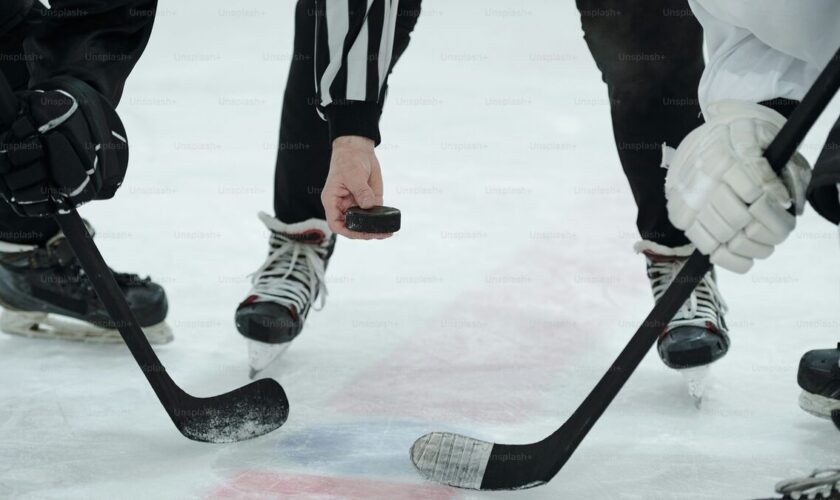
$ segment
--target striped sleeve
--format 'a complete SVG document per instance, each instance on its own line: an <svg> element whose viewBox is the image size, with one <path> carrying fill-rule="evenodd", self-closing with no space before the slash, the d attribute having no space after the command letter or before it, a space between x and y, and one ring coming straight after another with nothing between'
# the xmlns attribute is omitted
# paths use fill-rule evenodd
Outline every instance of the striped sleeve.
<svg viewBox="0 0 840 500"><path fill-rule="evenodd" d="M319 97L321 110L330 124L330 130L333 138L345 135L362 135L380 142L378 126L380 102L383 98L392 59L399 0L320 0L318 12L318 27L316 31L316 85Z"/></svg>

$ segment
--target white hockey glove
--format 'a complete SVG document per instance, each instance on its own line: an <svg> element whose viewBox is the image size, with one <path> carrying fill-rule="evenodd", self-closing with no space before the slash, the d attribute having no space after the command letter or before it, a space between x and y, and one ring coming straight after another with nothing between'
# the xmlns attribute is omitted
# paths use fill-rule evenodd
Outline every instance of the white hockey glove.
<svg viewBox="0 0 840 500"><path fill-rule="evenodd" d="M673 159L666 179L667 206L671 222L679 229L684 230L687 237L702 253L709 255L712 263L738 273L746 273L756 260L770 257L776 245L784 241L796 226L796 217L787 211L794 205L797 215L802 213L806 200L805 195L811 176L811 169L806 159L797 153L785 167L780 179L762 155L786 121L782 115L762 105L740 101L722 101L709 105L706 117L707 123L690 133L679 146Z"/></svg>

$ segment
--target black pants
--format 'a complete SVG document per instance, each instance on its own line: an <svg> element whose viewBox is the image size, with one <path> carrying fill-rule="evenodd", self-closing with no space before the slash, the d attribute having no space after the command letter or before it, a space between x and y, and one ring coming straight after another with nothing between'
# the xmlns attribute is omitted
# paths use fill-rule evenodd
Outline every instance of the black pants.
<svg viewBox="0 0 840 500"><path fill-rule="evenodd" d="M689 132L701 124L697 91L704 64L702 49L702 29L691 13L686 0L649 0L634 2L623 0L577 0L587 43L608 87L616 145L639 210L637 224L641 237L669 246L678 246L688 243L683 234L668 222L664 192L665 171L661 166L663 142L675 148ZM314 105L317 99L312 84L313 69L311 40L314 32L311 0L300 0L298 4L296 20L295 53L285 94L276 173L275 207L277 218L291 223L313 218L325 218L319 195L328 173L331 152L326 124L318 117ZM420 0L401 0L395 57L401 56L406 47L420 11ZM450 28L458 29L457 23Z"/></svg>
<svg viewBox="0 0 840 500"><path fill-rule="evenodd" d="M586 41L608 88L616 144L623 168L630 184L638 209L637 227L642 238L672 247L689 243L683 233L672 226L668 219L664 191L665 169L661 168L663 142L675 149L687 134L702 124L697 94L700 79L704 68L702 28L693 16L686 0L649 0L630 2L623 0L577 0Z"/></svg>
<svg viewBox="0 0 840 500"><path fill-rule="evenodd" d="M815 210L833 224L840 224L840 201L838 197L838 183L840 183L840 120L838 120L831 131L823 150L814 167L813 179L808 189L808 199Z"/></svg>

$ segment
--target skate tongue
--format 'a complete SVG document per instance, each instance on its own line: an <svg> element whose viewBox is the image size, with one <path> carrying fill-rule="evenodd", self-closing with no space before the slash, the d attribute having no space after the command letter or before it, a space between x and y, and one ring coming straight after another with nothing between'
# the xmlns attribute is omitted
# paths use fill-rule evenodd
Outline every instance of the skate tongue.
<svg viewBox="0 0 840 500"><path fill-rule="evenodd" d="M305 243L319 245L331 238L333 234L325 220L313 218L302 222L294 223L286 223L275 218L263 212L259 212L258 217L266 226L269 230L290 240Z"/></svg>

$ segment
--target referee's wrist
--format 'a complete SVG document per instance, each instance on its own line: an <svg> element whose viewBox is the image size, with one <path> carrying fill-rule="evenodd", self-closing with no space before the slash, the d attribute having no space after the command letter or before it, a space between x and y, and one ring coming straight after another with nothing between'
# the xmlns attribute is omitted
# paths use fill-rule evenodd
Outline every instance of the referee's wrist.
<svg viewBox="0 0 840 500"><path fill-rule="evenodd" d="M333 148L347 147L357 149L368 149L373 150L375 147L375 143L373 139L363 136L348 135L344 136L338 137L332 141Z"/></svg>

